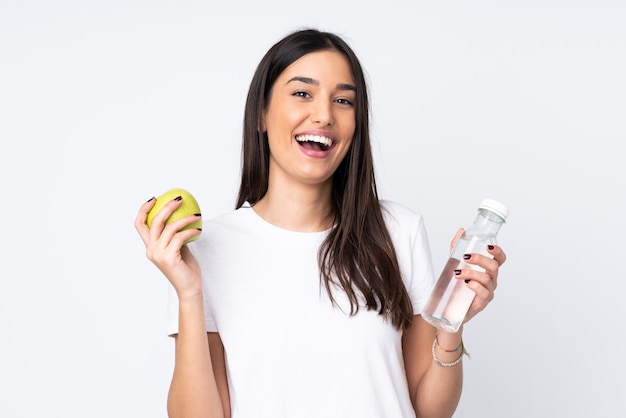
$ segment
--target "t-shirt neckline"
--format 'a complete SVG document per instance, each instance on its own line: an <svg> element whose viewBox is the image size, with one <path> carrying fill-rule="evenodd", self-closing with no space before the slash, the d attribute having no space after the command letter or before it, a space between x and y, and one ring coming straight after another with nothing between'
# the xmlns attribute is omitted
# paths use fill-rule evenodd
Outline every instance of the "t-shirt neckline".
<svg viewBox="0 0 626 418"><path fill-rule="evenodd" d="M282 233L304 236L314 237L327 235L334 227L334 226L322 231L299 231L287 229L276 225L268 221L261 216L256 212L251 204L246 200L242 205L240 209L249 209L252 217L259 223L265 225L265 228Z"/></svg>

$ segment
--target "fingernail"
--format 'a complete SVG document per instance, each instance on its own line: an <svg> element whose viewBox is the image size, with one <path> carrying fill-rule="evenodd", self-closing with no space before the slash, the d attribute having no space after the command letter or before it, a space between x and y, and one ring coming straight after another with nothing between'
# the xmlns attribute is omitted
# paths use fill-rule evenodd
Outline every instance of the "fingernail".
<svg viewBox="0 0 626 418"><path fill-rule="evenodd" d="M201 213L198 213L194 214L194 216L200 217L201 215Z"/></svg>
<svg viewBox="0 0 626 418"><path fill-rule="evenodd" d="M488 245L488 249L491 250L493 250L495 248L494 245Z"/></svg>
<svg viewBox="0 0 626 418"><path fill-rule="evenodd" d="M195 228L199 231L202 231L202 228Z"/></svg>
<svg viewBox="0 0 626 418"><path fill-rule="evenodd" d="M182 196L178 196L173 200L178 201L182 200Z"/></svg>
<svg viewBox="0 0 626 418"><path fill-rule="evenodd" d="M471 254L464 254L463 257L466 261L467 260L471 258Z"/></svg>
<svg viewBox="0 0 626 418"><path fill-rule="evenodd" d="M470 279L465 279L464 281L466 284L470 282Z"/></svg>
<svg viewBox="0 0 626 418"><path fill-rule="evenodd" d="M460 275L461 274L461 270L454 270L455 275Z"/></svg>
<svg viewBox="0 0 626 418"><path fill-rule="evenodd" d="M152 197L149 199L148 199L146 203L150 202L156 198L154 196Z"/></svg>

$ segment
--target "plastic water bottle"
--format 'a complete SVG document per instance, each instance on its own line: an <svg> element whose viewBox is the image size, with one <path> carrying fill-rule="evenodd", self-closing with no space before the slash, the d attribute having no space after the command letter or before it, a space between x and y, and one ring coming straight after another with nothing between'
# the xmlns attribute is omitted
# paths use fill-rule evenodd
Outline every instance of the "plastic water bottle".
<svg viewBox="0 0 626 418"><path fill-rule="evenodd" d="M453 249L449 259L442 272L425 306L422 316L429 323L442 330L454 333L458 331L464 320L470 306L475 296L475 292L468 288L464 281L456 278L453 270L469 268L480 271L485 271L481 267L466 263L463 258L464 254L477 253L492 257L487 251L487 245L496 245L496 236L502 224L506 222L509 212L508 208L501 203L491 199L484 199L478 209L478 213L473 224L465 230Z"/></svg>

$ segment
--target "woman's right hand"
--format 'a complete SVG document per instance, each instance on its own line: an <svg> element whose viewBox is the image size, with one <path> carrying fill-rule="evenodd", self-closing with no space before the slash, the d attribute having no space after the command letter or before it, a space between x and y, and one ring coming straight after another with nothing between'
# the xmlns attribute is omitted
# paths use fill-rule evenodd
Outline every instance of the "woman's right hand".
<svg viewBox="0 0 626 418"><path fill-rule="evenodd" d="M156 202L156 198L152 198L141 206L135 221L134 225L146 247L146 255L166 277L175 289L179 297L196 297L202 295L202 285L199 265L187 247L184 243L187 239L198 235L202 232L198 229L180 230L186 226L198 220L198 215L190 215L170 223L166 225L166 221L170 216L182 203L182 199L174 199L167 203L154 217L151 222L151 228L147 224L147 215Z"/></svg>

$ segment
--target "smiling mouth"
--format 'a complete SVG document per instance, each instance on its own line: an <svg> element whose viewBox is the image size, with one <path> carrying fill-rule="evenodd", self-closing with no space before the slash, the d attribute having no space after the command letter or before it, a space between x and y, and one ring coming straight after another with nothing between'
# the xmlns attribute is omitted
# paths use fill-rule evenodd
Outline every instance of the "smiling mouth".
<svg viewBox="0 0 626 418"><path fill-rule="evenodd" d="M299 145L307 149L318 151L326 151L330 149L333 144L333 142L330 138L322 136L312 135L300 135L295 138Z"/></svg>

